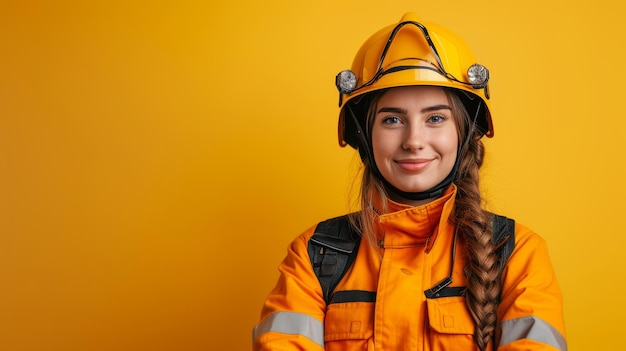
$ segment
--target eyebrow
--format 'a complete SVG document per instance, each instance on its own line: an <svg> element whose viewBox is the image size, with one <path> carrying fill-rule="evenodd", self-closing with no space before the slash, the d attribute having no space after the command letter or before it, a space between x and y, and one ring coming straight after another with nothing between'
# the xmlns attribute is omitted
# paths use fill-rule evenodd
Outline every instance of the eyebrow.
<svg viewBox="0 0 626 351"><path fill-rule="evenodd" d="M377 114L391 112L391 113L406 114L407 112L407 110L402 108L390 107L383 107L378 110Z"/></svg>
<svg viewBox="0 0 626 351"><path fill-rule="evenodd" d="M389 112L394 113L403 114L407 114L407 110L403 108L393 107L382 107L376 112L378 113L376 114ZM430 106L423 108L420 112L422 113L435 111L442 110L451 110L450 106L443 104L439 104L441 105L436 105Z"/></svg>

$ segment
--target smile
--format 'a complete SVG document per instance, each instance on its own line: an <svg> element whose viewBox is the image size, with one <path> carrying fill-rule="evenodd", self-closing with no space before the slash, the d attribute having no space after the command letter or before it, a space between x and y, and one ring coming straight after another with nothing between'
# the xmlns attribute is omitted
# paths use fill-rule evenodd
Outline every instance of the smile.
<svg viewBox="0 0 626 351"><path fill-rule="evenodd" d="M406 171L411 172L418 172L426 168L431 164L433 160L431 159L414 159L410 160L399 160L394 162L401 168Z"/></svg>

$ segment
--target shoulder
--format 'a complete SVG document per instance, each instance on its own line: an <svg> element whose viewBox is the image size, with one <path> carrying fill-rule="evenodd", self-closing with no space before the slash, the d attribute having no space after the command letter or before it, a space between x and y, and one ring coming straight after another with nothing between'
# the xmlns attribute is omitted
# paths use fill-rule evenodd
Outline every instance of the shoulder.
<svg viewBox="0 0 626 351"><path fill-rule="evenodd" d="M493 213L494 217L494 230L503 231L500 233L494 233L494 237L497 234L501 237L512 234L514 234L515 242L515 246L516 250L520 246L541 246L546 244L542 237L525 225L520 223L513 218L498 214ZM511 232L514 227L514 233Z"/></svg>
<svg viewBox="0 0 626 351"><path fill-rule="evenodd" d="M544 239L538 234L525 225L518 222L513 218L510 218L500 215L495 214L493 225L494 232L492 240L499 248L501 254L506 256L505 260L510 261L506 266L516 265L527 266L527 262L532 256L532 260L539 261L549 260L547 249L547 245ZM512 235L513 241L506 239Z"/></svg>
<svg viewBox="0 0 626 351"><path fill-rule="evenodd" d="M338 216L326 219L312 225L298 235L291 243L291 247L298 247L302 249L306 249L311 238L312 237L319 234L339 237L340 233L346 232L350 225L349 214Z"/></svg>
<svg viewBox="0 0 626 351"><path fill-rule="evenodd" d="M515 245L516 249L520 249L527 248L525 249L538 248L542 248L546 246L546 242L541 236L531 229L523 224L516 222L515 227Z"/></svg>
<svg viewBox="0 0 626 351"><path fill-rule="evenodd" d="M539 279L535 283L539 285L551 280L554 274L546 241L538 234L529 228L522 224L516 222L515 229L515 244L511 255L505 269L505 274L506 280L510 282L528 279Z"/></svg>

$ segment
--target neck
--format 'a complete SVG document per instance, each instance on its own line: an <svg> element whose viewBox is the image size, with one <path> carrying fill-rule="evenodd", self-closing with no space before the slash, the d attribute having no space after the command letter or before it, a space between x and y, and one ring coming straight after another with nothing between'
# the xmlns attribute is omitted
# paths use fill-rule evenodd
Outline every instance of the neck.
<svg viewBox="0 0 626 351"><path fill-rule="evenodd" d="M395 202L415 207L426 204L435 200L441 196L435 196L423 199L417 200L412 199L408 199L396 193L391 189L385 188L389 199Z"/></svg>

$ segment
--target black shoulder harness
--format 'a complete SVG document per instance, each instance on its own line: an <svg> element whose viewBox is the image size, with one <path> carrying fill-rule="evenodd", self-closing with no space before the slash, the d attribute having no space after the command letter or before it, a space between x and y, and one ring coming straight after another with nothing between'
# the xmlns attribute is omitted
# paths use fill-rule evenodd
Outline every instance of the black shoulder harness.
<svg viewBox="0 0 626 351"><path fill-rule="evenodd" d="M357 254L361 236L354 231L349 222L348 215L345 215L324 221L318 224L313 235L309 240L308 251L313 269L321 285L326 303L330 303L335 288L352 264Z"/></svg>

